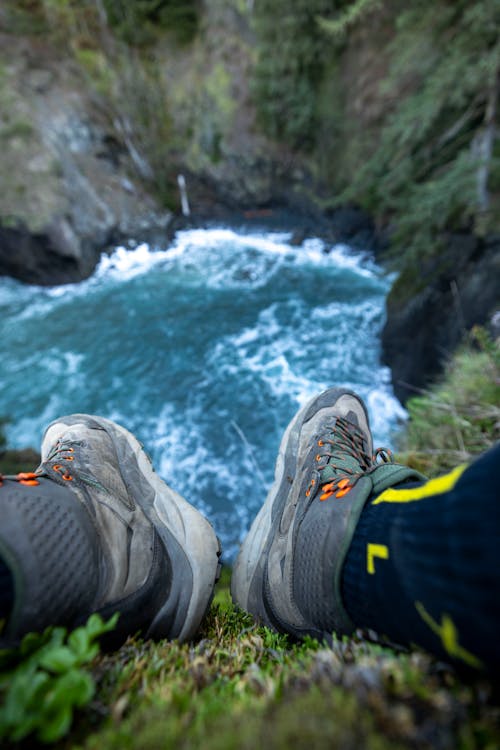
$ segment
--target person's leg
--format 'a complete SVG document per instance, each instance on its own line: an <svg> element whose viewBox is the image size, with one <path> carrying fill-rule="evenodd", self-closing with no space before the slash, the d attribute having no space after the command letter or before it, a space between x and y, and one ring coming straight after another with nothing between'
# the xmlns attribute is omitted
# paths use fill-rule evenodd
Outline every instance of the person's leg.
<svg viewBox="0 0 500 750"><path fill-rule="evenodd" d="M115 635L120 639L141 629L147 637L189 638L195 633L211 599L219 565L220 545L210 524L199 512L158 477L140 443L122 427L106 419L84 415L71 415L49 425L43 440L41 465L34 473L0 478L0 640L3 645L13 644L29 631L40 630L51 624L73 626L82 622L94 611L106 616L121 612Z"/></svg>
<svg viewBox="0 0 500 750"><path fill-rule="evenodd" d="M500 464L500 445L484 454L467 468L460 467L439 478L415 487L389 490L372 499L365 508L358 523L344 566L342 578L342 596L346 609L357 626L372 629L401 644L415 643L443 657L473 666L500 664L500 644L497 637L500 624L500 526L498 468Z"/></svg>
<svg viewBox="0 0 500 750"><path fill-rule="evenodd" d="M371 628L402 644L419 643L435 653L479 667L480 657L471 648L474 638L487 636L482 653L490 650L493 626L498 627L498 612L485 592L498 578L500 549L491 526L491 539L486 542L487 552L483 553L483 532L492 512L494 490L490 459L486 458L487 472L472 468L462 474L460 497L481 494L477 481L489 482L488 499L475 515L475 523L465 500L441 503L442 497L405 503L388 502L394 487L415 498L420 490L414 485L422 485L435 495L444 493L459 473L443 484L425 484L426 478L405 467L390 463L376 463L365 406L355 394L342 389L332 389L318 396L298 412L286 431L279 451L275 482L240 551L233 573L232 592L235 602L268 625L299 637L306 634L329 640L333 631L338 635L351 633L355 628ZM458 610L467 610L468 604L481 608L464 625ZM488 572L481 594L475 589L486 568ZM474 573L464 575L464 567L475 565ZM488 618L489 626L473 624ZM484 553L484 565L476 562ZM450 599L442 599L449 591Z"/></svg>

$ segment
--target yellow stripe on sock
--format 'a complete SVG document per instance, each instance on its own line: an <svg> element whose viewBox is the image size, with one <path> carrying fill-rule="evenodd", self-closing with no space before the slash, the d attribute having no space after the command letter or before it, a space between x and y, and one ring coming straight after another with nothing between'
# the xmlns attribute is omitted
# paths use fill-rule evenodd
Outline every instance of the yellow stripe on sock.
<svg viewBox="0 0 500 750"><path fill-rule="evenodd" d="M421 602L415 602L415 606L420 616L433 632L439 637L446 652L451 656L462 660L470 666L477 668L482 668L482 662L475 656L458 643L458 631L451 618L444 613L441 618L441 624L438 624L427 611Z"/></svg>
<svg viewBox="0 0 500 750"><path fill-rule="evenodd" d="M457 467L447 474L430 480L418 487L403 489L390 488L384 491L373 501L372 505L375 505L386 502L393 503L403 503L416 501L436 495L442 494L452 489L468 465L464 464Z"/></svg>
<svg viewBox="0 0 500 750"><path fill-rule="evenodd" d="M389 548L385 545L381 544L367 543L367 572L370 574L375 574L375 567L374 560L375 558L388 559L389 557Z"/></svg>

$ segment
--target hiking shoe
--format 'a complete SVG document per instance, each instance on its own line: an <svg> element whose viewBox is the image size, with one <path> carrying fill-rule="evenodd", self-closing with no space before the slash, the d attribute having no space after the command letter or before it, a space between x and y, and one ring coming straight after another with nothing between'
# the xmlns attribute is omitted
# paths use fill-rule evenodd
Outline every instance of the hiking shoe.
<svg viewBox="0 0 500 750"><path fill-rule="evenodd" d="M117 628L121 637L142 630L146 637L187 640L195 633L211 601L215 582L220 572L220 545L211 525L197 510L159 478L140 443L130 432L110 420L95 416L76 414L58 419L49 426L43 438L40 465L34 473L14 476L17 482L4 482L0 492L3 519L0 534L0 554L10 569L14 578L15 604L7 625L6 638L16 639L29 630L40 630L48 624L76 624L95 611L104 616L120 611Z"/></svg>
<svg viewBox="0 0 500 750"><path fill-rule="evenodd" d="M361 512L370 495L406 480L424 478L420 474L393 463L389 452L379 448L375 456L367 411L363 401L354 393L346 389L332 388L320 394L299 410L286 429L278 453L274 482L241 548L233 570L231 589L233 600L267 626L300 637L307 635L331 641L332 633L349 634L355 627L342 603L340 588L342 567Z"/></svg>

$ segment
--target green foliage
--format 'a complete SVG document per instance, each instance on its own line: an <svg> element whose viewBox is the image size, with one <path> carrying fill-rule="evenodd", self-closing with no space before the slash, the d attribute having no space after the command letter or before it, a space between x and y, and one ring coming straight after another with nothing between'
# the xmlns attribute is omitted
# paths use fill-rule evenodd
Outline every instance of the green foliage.
<svg viewBox="0 0 500 750"><path fill-rule="evenodd" d="M285 750L292 745L297 748L334 748L384 750L388 748L417 747L429 750L434 747L488 748L498 746L498 703L487 680L466 684L448 668L421 652L399 653L357 637L334 639L331 649L310 638L298 643L259 625L247 614L235 607L227 597L230 573L227 567L218 586L223 603L214 603L194 643L143 641L132 637L119 650L94 657L90 670L95 688L94 698L78 721L77 734L70 735L61 747L79 747L88 750L159 750L193 750L202 747L208 750L251 750L256 747ZM44 661L51 670L66 668L72 659L56 643L55 652ZM91 695L83 683L75 692ZM80 653L87 647L83 644L75 649Z"/></svg>
<svg viewBox="0 0 500 750"><path fill-rule="evenodd" d="M48 23L44 11L42 0L4 0L2 9L5 15L5 23L3 27L7 33L16 34L22 34L39 35L47 33L48 29Z"/></svg>
<svg viewBox="0 0 500 750"><path fill-rule="evenodd" d="M211 750L249 750L259 747L282 750L289 748L368 748L375 749L417 747L427 750L437 746L488 748L498 743L496 704L486 681L477 686L464 684L455 674L423 653L401 654L358 638L334 640L332 648L325 648L312 639L294 645L287 637L257 625L252 618L231 605L214 604L196 642L182 645L166 641L156 643L130 639L119 651L102 657L94 669L98 676L98 701L109 709L108 719L97 729L94 725L80 745L87 750L132 750L140 746L141 750L194 750L201 747Z"/></svg>
<svg viewBox="0 0 500 750"><path fill-rule="evenodd" d="M198 0L136 0L132 3L125 0L104 0L104 5L109 23L119 37L130 45L139 46L151 43L156 38L155 29L170 30L180 43L190 42L197 32L198 22Z"/></svg>
<svg viewBox="0 0 500 750"><path fill-rule="evenodd" d="M440 248L446 231L454 227L462 228L471 224L474 214L474 207L476 184L476 164L467 147L457 154L454 160L423 182L414 182L409 174L407 178L406 188L398 193L396 189L399 184L399 169L405 170L405 166L399 165L391 172L380 177L379 183L380 189L392 182L386 194L387 202L391 194L392 205L391 210L397 215L397 223L392 237L395 248L404 248L407 262L416 262L420 265L423 255L430 255Z"/></svg>
<svg viewBox="0 0 500 750"><path fill-rule="evenodd" d="M155 42L159 38L159 33L167 31L181 44L190 42L197 33L199 18L199 0L5 0L6 30L11 33L37 35L42 34L65 45L73 41L78 36L87 44L96 40L96 35L109 26L118 39L136 47L146 46Z"/></svg>
<svg viewBox="0 0 500 750"><path fill-rule="evenodd" d="M379 10L383 5L382 0L354 0L354 2L350 3L334 18L328 18L320 17L317 19L320 28L330 36L339 41L343 41L350 30L355 25L366 21L366 16L375 10Z"/></svg>
<svg viewBox="0 0 500 750"><path fill-rule="evenodd" d="M500 45L496 31L500 23L500 5L486 0L472 2L438 3L422 0L417 7L402 11L395 16L396 32L390 51L391 69L381 89L395 102L384 118L378 147L354 175L349 186L340 197L340 201L359 201L369 210L379 216L396 218L395 245L411 258L434 253L447 230L469 228L476 222L488 226L494 219L492 209L486 218L479 191L480 170L486 175L485 190L489 188L488 179L495 174L495 164L491 156L481 154L481 144L485 136L489 108L498 96L496 89L500 68Z"/></svg>
<svg viewBox="0 0 500 750"><path fill-rule="evenodd" d="M262 126L271 137L284 140L293 147L307 150L314 142L314 132L316 125L316 92L321 81L330 44L327 38L319 33L317 17L332 11L332 3L327 0L297 0L292 4L286 0L262 0L255 7L254 24L258 42L258 57L255 67L252 88Z"/></svg>
<svg viewBox="0 0 500 750"><path fill-rule="evenodd" d="M401 459L427 474L435 475L459 464L488 449L499 439L500 411L500 349L497 343L493 342L483 329L477 328L472 331L470 339L453 357L442 380L423 395L410 399L407 405L410 418L402 448L405 452Z"/></svg>
<svg viewBox="0 0 500 750"><path fill-rule="evenodd" d="M148 51L135 48L113 38L108 26L100 27L98 37L95 32L99 25L96 9L89 0L71 11L72 22L68 28L70 48L89 86L99 97L100 104L116 134L116 138L128 151L130 160L138 175L156 194L160 202L169 207L175 202L171 196L177 193L173 171L170 167L171 156L176 147L162 73L153 54ZM146 21L137 19L138 34L147 26ZM128 11L135 6L125 3L123 9Z"/></svg>
<svg viewBox="0 0 500 750"><path fill-rule="evenodd" d="M0 694L2 701L0 708L0 738L18 741L34 733L41 742L52 742L67 734L71 726L74 709L88 704L94 693L95 686L91 674L82 667L92 661L98 653L99 647L96 641L100 636L114 628L118 615L114 615L107 623L95 613L88 620L86 625L76 629L68 635L65 628L51 627L45 630L43 634L30 633L24 637L19 648L0 651Z"/></svg>
<svg viewBox="0 0 500 750"><path fill-rule="evenodd" d="M30 121L19 119L1 128L0 131L0 137L5 140L11 138L28 139L34 134L34 127Z"/></svg>
<svg viewBox="0 0 500 750"><path fill-rule="evenodd" d="M150 64L137 53L129 49L121 52L119 57L114 62L116 73L112 102L115 109L114 125L118 130L118 137L126 143L130 151L134 156L134 163L140 176L155 192L159 200L167 207L174 203L172 195L177 193L174 176L171 168L172 154L176 147L171 118L160 70L155 64Z"/></svg>
<svg viewBox="0 0 500 750"><path fill-rule="evenodd" d="M92 85L100 95L106 96L110 96L115 85L116 73L106 56L102 51L95 49L77 47L75 50L75 57L89 79Z"/></svg>

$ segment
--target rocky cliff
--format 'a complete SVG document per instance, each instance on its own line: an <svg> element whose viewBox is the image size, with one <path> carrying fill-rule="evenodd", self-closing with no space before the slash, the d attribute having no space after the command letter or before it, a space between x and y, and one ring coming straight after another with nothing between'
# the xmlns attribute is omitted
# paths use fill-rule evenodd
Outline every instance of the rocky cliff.
<svg viewBox="0 0 500 750"><path fill-rule="evenodd" d="M130 153L116 137L112 125L74 63L42 40L0 33L0 94L1 108L0 131L0 272L30 283L55 284L80 280L91 273L100 255L109 244L133 237L144 238L153 233L163 232L171 217L144 188L139 180L129 177L134 171Z"/></svg>
<svg viewBox="0 0 500 750"><path fill-rule="evenodd" d="M440 256L439 265L435 260L425 262L417 269L407 269L394 284L387 301L387 318L382 337L383 357L391 369L395 393L401 401L418 394L440 372L468 331L477 324L489 327L499 307L500 251L500 237L481 239L471 234L450 236L446 251ZM498 336L498 331L492 330L494 336Z"/></svg>
<svg viewBox="0 0 500 750"><path fill-rule="evenodd" d="M418 91L422 79L406 75L387 86L390 48L396 31L391 2L366 23L352 29L344 43L330 53L328 45L321 80L314 95L304 90L316 124L314 147L273 137L262 126L251 81L260 49L253 22L254 4L237 0L217 0L203 5L197 36L181 47L167 34L156 34L152 45L140 51L119 44L96 12L103 4L83 4L58 32L40 15L44 33L37 32L30 14L37 3L21 3L23 21L16 20L17 4L8 0L0 13L0 91L0 273L29 283L54 284L80 280L91 273L101 253L115 243L131 239L164 242L180 209L176 178L179 173L186 175L191 208L196 217L228 217L233 211L244 217L275 217L283 206L310 217L300 225L335 240L382 245L387 226L398 219L372 203L377 233L362 210L339 204L338 198L383 142L385 120L408 89ZM420 262L399 263L401 274L389 297L383 341L384 358L392 369L396 391L403 401L440 369L442 361L472 324L486 322L498 306L498 236L484 231L481 239L466 230L448 235L444 252L427 254ZM418 28L414 36L435 57L426 28ZM462 119L441 134L448 145ZM292 64L285 75L295 75Z"/></svg>

